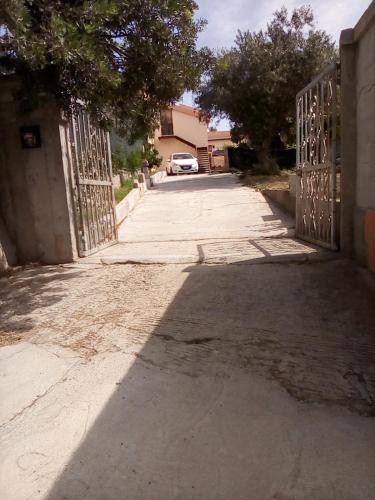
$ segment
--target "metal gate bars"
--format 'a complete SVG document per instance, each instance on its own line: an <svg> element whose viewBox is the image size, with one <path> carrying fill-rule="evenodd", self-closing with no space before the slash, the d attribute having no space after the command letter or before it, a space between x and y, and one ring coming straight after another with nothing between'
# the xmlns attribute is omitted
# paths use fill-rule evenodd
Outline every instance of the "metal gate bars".
<svg viewBox="0 0 375 500"><path fill-rule="evenodd" d="M338 115L337 109L338 83L338 66L334 62L297 95L297 173L300 177L297 192L296 215L296 236L307 241L335 250L338 248L338 222L336 178L337 141Z"/></svg>
<svg viewBox="0 0 375 500"><path fill-rule="evenodd" d="M81 109L70 118L69 125L69 137L75 184L74 203L78 245L78 253L80 257L87 256L116 241L116 231L115 210L112 175L109 136L107 132L91 123L89 114Z"/></svg>

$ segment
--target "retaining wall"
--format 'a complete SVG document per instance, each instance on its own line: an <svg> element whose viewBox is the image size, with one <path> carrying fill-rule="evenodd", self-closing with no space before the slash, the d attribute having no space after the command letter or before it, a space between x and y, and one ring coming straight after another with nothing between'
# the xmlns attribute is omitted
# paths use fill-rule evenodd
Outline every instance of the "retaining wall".
<svg viewBox="0 0 375 500"><path fill-rule="evenodd" d="M276 205L281 209L290 215L295 217L296 209L296 199L294 195L287 189L283 190L274 190L269 189L261 191L265 197L269 199Z"/></svg>

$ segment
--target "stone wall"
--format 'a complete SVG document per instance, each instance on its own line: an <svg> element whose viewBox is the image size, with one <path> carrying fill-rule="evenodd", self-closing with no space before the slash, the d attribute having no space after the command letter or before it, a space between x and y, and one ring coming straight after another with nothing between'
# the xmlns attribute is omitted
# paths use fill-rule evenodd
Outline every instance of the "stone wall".
<svg viewBox="0 0 375 500"><path fill-rule="evenodd" d="M343 30L340 38L342 105L342 192L341 245L344 252L355 257L362 265L368 265L375 273L375 0L370 5L354 29Z"/></svg>

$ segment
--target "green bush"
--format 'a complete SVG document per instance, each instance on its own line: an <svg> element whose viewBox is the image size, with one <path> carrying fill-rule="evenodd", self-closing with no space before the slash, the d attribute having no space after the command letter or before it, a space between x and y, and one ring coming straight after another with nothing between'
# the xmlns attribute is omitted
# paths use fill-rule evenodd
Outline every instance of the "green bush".
<svg viewBox="0 0 375 500"><path fill-rule="evenodd" d="M130 152L129 152L126 158L126 170L130 172L133 176L140 169L142 165L143 157L142 152L139 150L135 150Z"/></svg>
<svg viewBox="0 0 375 500"><path fill-rule="evenodd" d="M147 145L143 154L143 158L147 160L149 162L149 166L151 167L153 166L158 167L161 165L162 159L159 155L159 153L157 149L156 149L152 146Z"/></svg>
<svg viewBox="0 0 375 500"><path fill-rule="evenodd" d="M115 150L113 151L112 156L112 163L113 171L116 175L120 170L125 170L126 168L126 151L124 146L117 146Z"/></svg>
<svg viewBox="0 0 375 500"><path fill-rule="evenodd" d="M160 157L158 151L154 147L147 145L144 151L138 150L127 152L125 147L121 145L118 145L112 154L112 161L113 171L116 175L121 170L126 170L134 176L137 171L141 169L143 160L147 160L150 167L154 166L159 167L163 159Z"/></svg>
<svg viewBox="0 0 375 500"><path fill-rule="evenodd" d="M116 148L112 154L112 161L113 171L116 175L120 170L125 170L129 172L133 175L141 168L144 157L141 150L135 150L128 152L124 146L121 145L116 147Z"/></svg>

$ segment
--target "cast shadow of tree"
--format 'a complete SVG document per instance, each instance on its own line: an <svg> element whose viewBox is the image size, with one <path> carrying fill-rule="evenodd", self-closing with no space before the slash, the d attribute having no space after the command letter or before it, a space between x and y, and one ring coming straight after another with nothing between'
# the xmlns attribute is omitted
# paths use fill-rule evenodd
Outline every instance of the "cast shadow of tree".
<svg viewBox="0 0 375 500"><path fill-rule="evenodd" d="M1 341L3 345L9 343L22 340L24 334L31 330L35 324L30 315L38 309L47 308L63 300L67 293L67 289L63 286L63 283L78 277L82 271L73 271L67 267L47 266L34 266L18 270L0 279L0 323Z"/></svg>

